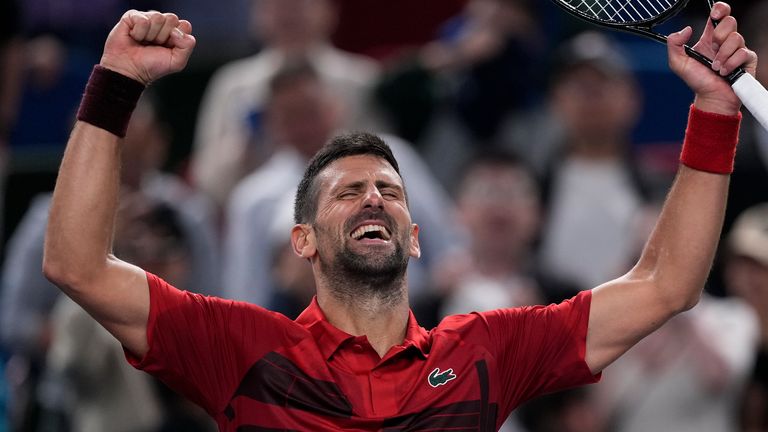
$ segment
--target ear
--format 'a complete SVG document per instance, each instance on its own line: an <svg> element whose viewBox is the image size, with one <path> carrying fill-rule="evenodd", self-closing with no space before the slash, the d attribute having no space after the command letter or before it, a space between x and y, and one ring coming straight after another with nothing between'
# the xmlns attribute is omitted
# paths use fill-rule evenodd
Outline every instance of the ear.
<svg viewBox="0 0 768 432"><path fill-rule="evenodd" d="M410 244L409 255L415 258L419 258L421 254L420 249L419 241L418 237L419 227L416 223L411 225L410 240Z"/></svg>
<svg viewBox="0 0 768 432"><path fill-rule="evenodd" d="M317 253L315 237L314 232L310 226L306 224L296 224L291 231L291 242L294 253L300 257L309 259Z"/></svg>

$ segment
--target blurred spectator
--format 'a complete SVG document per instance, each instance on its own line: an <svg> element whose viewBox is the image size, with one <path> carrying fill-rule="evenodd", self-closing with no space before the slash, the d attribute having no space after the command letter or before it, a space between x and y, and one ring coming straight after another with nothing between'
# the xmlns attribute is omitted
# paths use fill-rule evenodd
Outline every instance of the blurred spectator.
<svg viewBox="0 0 768 432"><path fill-rule="evenodd" d="M278 311L292 319L296 319L311 301L316 292L314 278L311 265L301 258L297 257L290 242L290 232L293 225L293 208L295 193L295 189L286 194L276 203L274 215L268 233L272 280L274 281L274 288L269 302L270 310Z"/></svg>
<svg viewBox="0 0 768 432"><path fill-rule="evenodd" d="M605 37L597 33L583 33L561 47L559 60L553 71L550 106L562 128L562 137L545 173L543 193L547 217L542 239L542 263L546 271L564 280L568 280L586 290L623 274L634 252L630 233L647 194L631 152L630 133L638 117L641 101L632 75L621 52Z"/></svg>
<svg viewBox="0 0 768 432"><path fill-rule="evenodd" d="M739 142L734 171L731 177L724 231L727 232L737 216L749 207L759 203L768 201L768 188L755 185L768 185L768 131L761 127L748 111L744 110ZM744 35L750 46L762 59L768 58L768 29L766 25L768 21L768 2L756 3L754 8L747 13L743 27ZM764 61L758 64L756 78L764 85L768 85L768 62Z"/></svg>
<svg viewBox="0 0 768 432"><path fill-rule="evenodd" d="M749 374L758 339L758 323L753 308L739 296L719 298L704 294L695 308L674 318L640 342L606 370L601 384L595 387L599 402L596 406L604 417L609 430L620 432L659 430L682 431L734 432L738 430L736 416L739 399ZM632 234L636 238L635 247L638 252L643 246L639 239L646 239L656 223L650 218Z"/></svg>
<svg viewBox="0 0 768 432"><path fill-rule="evenodd" d="M155 381L148 375L134 369L126 362L122 346L100 325L79 306L64 295L60 295L52 313L52 342L47 357L46 375L50 385L59 384L64 397L64 407L68 417L66 430L82 432L150 432L162 430L163 424L175 426L172 430L197 431L211 430L211 421L197 408L189 413L177 412L180 397L176 396L165 402L169 405L165 408L155 388ZM188 286L191 267L191 251L188 237L180 223L179 216L171 207L154 201L138 192L122 199L118 213L113 246L115 255L139 266L179 287ZM185 423L179 424L180 418L191 417L197 425L192 430Z"/></svg>
<svg viewBox="0 0 768 432"><path fill-rule="evenodd" d="M34 418L34 394L42 362L49 345L51 328L49 315L60 291L44 278L41 271L43 252L43 242L51 195L41 195L36 198L9 242L6 261L3 268L0 295L0 337L14 356L15 371L14 382L20 387L15 389L14 400L18 402L17 410L22 418ZM169 137L161 124L157 122L152 106L146 94L133 114L123 148L123 163L121 178L125 193L140 191L150 197L167 204L179 213L181 226L189 236L193 262L187 287L191 290L208 294L216 294L219 283L219 268L216 236L213 223L213 211L208 201L199 194L192 191L174 176L160 173L158 169L163 160ZM26 392L30 398L26 409L22 396ZM30 426L26 430L35 430Z"/></svg>
<svg viewBox="0 0 768 432"><path fill-rule="evenodd" d="M435 268L432 290L421 296L412 308L420 324L426 328L433 328L445 316L502 308L541 304L554 300L547 297L549 293L562 297L576 293L576 289L557 282L538 271L534 246L540 227L540 207L538 187L531 173L515 155L497 151L483 151L467 164L460 179L456 199L457 226L453 228L454 232L467 232L467 249L446 256ZM502 427L502 431L518 431L517 414L513 415Z"/></svg>
<svg viewBox="0 0 768 432"><path fill-rule="evenodd" d="M593 387L586 388L582 387L542 396L527 402L516 410L521 424L526 432L599 432L607 430L597 411ZM671 431L672 429L663 428L658 431Z"/></svg>
<svg viewBox="0 0 768 432"><path fill-rule="evenodd" d="M727 239L725 263L725 278L726 286L730 292L746 300L755 310L759 319L760 329L760 340L753 371L745 391L740 414L741 430L749 432L768 431L768 203L763 203L748 209L738 217Z"/></svg>
<svg viewBox="0 0 768 432"><path fill-rule="evenodd" d="M517 157L508 153L487 151L481 153L468 163L461 177L456 197L458 223L454 231L465 231L467 236L467 250L450 255L436 267L432 291L413 307L422 327L432 328L446 315L483 311L498 308L539 304L560 299L577 292L545 276L538 271L534 243L539 233L541 212L538 187L533 176Z"/></svg>
<svg viewBox="0 0 768 432"><path fill-rule="evenodd" d="M277 204L298 184L309 158L343 125L344 103L307 62L289 63L275 75L271 82L264 119L266 137L276 149L273 155L258 169L241 181L234 190L228 207L224 253L225 266L223 289L224 296L268 307L276 285L271 267L273 263L269 231L277 214ZM414 293L424 284L425 271L455 240L446 217L450 212L450 202L418 156L405 142L394 137L385 137L399 161L408 190L422 198L409 204L414 222L421 224L420 239L423 256L409 267L409 285Z"/></svg>
<svg viewBox="0 0 768 432"><path fill-rule="evenodd" d="M733 173L731 175L728 198L721 239L721 246L737 217L748 208L763 202L768 202L768 187L762 187L757 185L768 185L768 132L752 116L748 110L742 110L743 114ZM744 14L744 21L739 21L745 39L762 60L757 66L756 77L764 86L768 84L768 64L765 60L768 56L768 29L765 24L768 20L768 2L756 2L754 7ZM725 254L721 251L716 258L706 289L716 295L723 295L727 288L724 278L725 264L723 259Z"/></svg>
<svg viewBox="0 0 768 432"><path fill-rule="evenodd" d="M603 382L595 388L601 396L599 405L605 412L610 429L619 432L671 431L680 432L734 432L738 430L736 417L737 407L753 361L758 330L754 311L740 298L715 298L705 294L694 309L671 320L635 346L606 370Z"/></svg>
<svg viewBox="0 0 768 432"><path fill-rule="evenodd" d="M83 70L72 55L71 50L56 36L46 34L27 40L24 44L23 70L24 82L19 88L20 96L15 126L10 130L8 176L5 191L3 235L9 239L36 194L52 190L62 152L70 132L77 105L82 95L82 89L88 77L88 70Z"/></svg>
<svg viewBox="0 0 768 432"><path fill-rule="evenodd" d="M534 71L542 62L543 48L537 21L529 0L470 0L460 14L446 24L436 39L386 73L377 88L376 97L397 134L417 144L442 180L449 187L455 186L453 174L459 170L465 155L471 154L470 149L477 145L498 146L502 126L541 95L543 86Z"/></svg>
<svg viewBox="0 0 768 432"><path fill-rule="evenodd" d="M343 99L349 112L344 118L345 124L362 129L372 128L375 124L368 101L370 87L378 74L378 67L372 60L338 50L329 44L328 38L336 23L336 10L330 0L253 0L252 15L264 47L259 54L227 64L213 76L201 104L191 168L195 183L220 204L225 203L233 186L249 171L260 164L272 151L263 141L264 106L270 79L286 62L300 58L306 59L333 91Z"/></svg>
<svg viewBox="0 0 768 432"><path fill-rule="evenodd" d="M3 223L5 184L7 173L7 162L8 140L10 131L15 122L18 106L19 89L21 88L23 55L22 48L23 44L20 34L20 21L19 6L16 0L5 0L0 5L0 227ZM0 343L0 432L8 431L7 418L8 409L7 404L8 387L5 378L5 367L7 356L5 349ZM5 237L0 237L0 245L5 245ZM3 252L0 250L0 261L2 258ZM4 235L0 231L0 236Z"/></svg>

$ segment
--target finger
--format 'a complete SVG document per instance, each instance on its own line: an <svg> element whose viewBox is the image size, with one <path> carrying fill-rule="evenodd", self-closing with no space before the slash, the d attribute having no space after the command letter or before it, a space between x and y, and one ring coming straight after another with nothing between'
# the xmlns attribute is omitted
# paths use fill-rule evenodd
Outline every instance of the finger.
<svg viewBox="0 0 768 432"><path fill-rule="evenodd" d="M186 50L190 50L195 47L196 41L195 37L189 34L184 34L177 28L171 33L171 37L169 39L166 43L165 46L178 49L183 51Z"/></svg>
<svg viewBox="0 0 768 432"><path fill-rule="evenodd" d="M178 25L171 33L169 39L166 43L166 46L173 47L177 47L187 49L194 47L196 41L194 37L190 34L192 27L190 22L186 20L180 20Z"/></svg>
<svg viewBox="0 0 768 432"><path fill-rule="evenodd" d="M186 34L182 37L178 37L174 38L174 45L173 49L174 53L171 66L174 71L180 71L185 67L196 43L194 36Z"/></svg>
<svg viewBox="0 0 768 432"><path fill-rule="evenodd" d="M190 22L186 20L180 20L179 23L178 27L180 31L187 34L191 34L192 32L192 26Z"/></svg>
<svg viewBox="0 0 768 432"><path fill-rule="evenodd" d="M168 14L163 14L165 19L164 23L162 27L157 35L153 41L158 44L161 45L165 44L168 40L172 31L176 29L178 25L179 21L178 17L174 14L170 13L166 13Z"/></svg>
<svg viewBox="0 0 768 432"><path fill-rule="evenodd" d="M710 18L713 20L718 21L731 14L731 8L729 4L722 2L716 2L713 6L710 12Z"/></svg>
<svg viewBox="0 0 768 432"><path fill-rule="evenodd" d="M151 12L149 17L150 21L150 26L144 41L154 41L163 27L165 22L165 18L162 13L156 12Z"/></svg>
<svg viewBox="0 0 768 432"><path fill-rule="evenodd" d="M736 19L732 16L726 16L722 18L718 26L713 30L712 41L712 47L715 53L717 52L724 41L728 38L730 34L737 31L737 23Z"/></svg>
<svg viewBox="0 0 768 432"><path fill-rule="evenodd" d="M720 70L720 75L726 75L740 67L753 72L757 62L757 57L756 53L750 50L745 47L741 47L735 52L724 62L722 67Z"/></svg>
<svg viewBox="0 0 768 432"><path fill-rule="evenodd" d="M734 32L729 34L727 38L722 43L719 49L714 57L712 66L713 70L718 71L723 75L727 73L723 69L723 65L728 62L730 62L730 58L741 48L745 46L744 38L738 33Z"/></svg>
<svg viewBox="0 0 768 432"><path fill-rule="evenodd" d="M144 14L140 13L137 10L136 13L131 14L128 18L129 27L131 28L130 35L134 40L139 41L144 41L150 26L150 21L148 17Z"/></svg>

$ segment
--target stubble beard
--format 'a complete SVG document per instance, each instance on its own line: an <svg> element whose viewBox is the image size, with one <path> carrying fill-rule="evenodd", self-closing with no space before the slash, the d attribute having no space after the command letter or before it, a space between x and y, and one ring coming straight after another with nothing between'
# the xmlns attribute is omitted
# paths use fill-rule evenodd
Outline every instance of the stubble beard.
<svg viewBox="0 0 768 432"><path fill-rule="evenodd" d="M320 256L320 267L324 277L329 283L331 294L342 302L361 305L373 302L379 305L396 305L406 297L405 281L408 259L405 249L408 241L407 237L398 239L393 236L392 241L395 247L391 253L385 254L377 252L366 254L357 253L351 250L348 245L349 240L334 252L332 262L328 262Z"/></svg>

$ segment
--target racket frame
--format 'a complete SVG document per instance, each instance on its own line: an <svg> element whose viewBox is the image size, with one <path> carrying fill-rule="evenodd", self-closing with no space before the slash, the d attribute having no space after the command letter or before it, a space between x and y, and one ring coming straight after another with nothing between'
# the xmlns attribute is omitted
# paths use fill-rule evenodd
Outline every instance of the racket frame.
<svg viewBox="0 0 768 432"><path fill-rule="evenodd" d="M559 7L574 17L605 28L632 33L646 37L666 45L667 43L667 37L653 31L653 27L666 21L674 16L688 4L688 0L680 0L668 9L650 19L628 23L619 23L600 20L568 4L561 0L551 0ZM686 54L711 69L712 67L712 60L685 44L684 47ZM732 85L746 72L740 66L730 73L721 77ZM707 3L712 6L712 0L707 0Z"/></svg>

